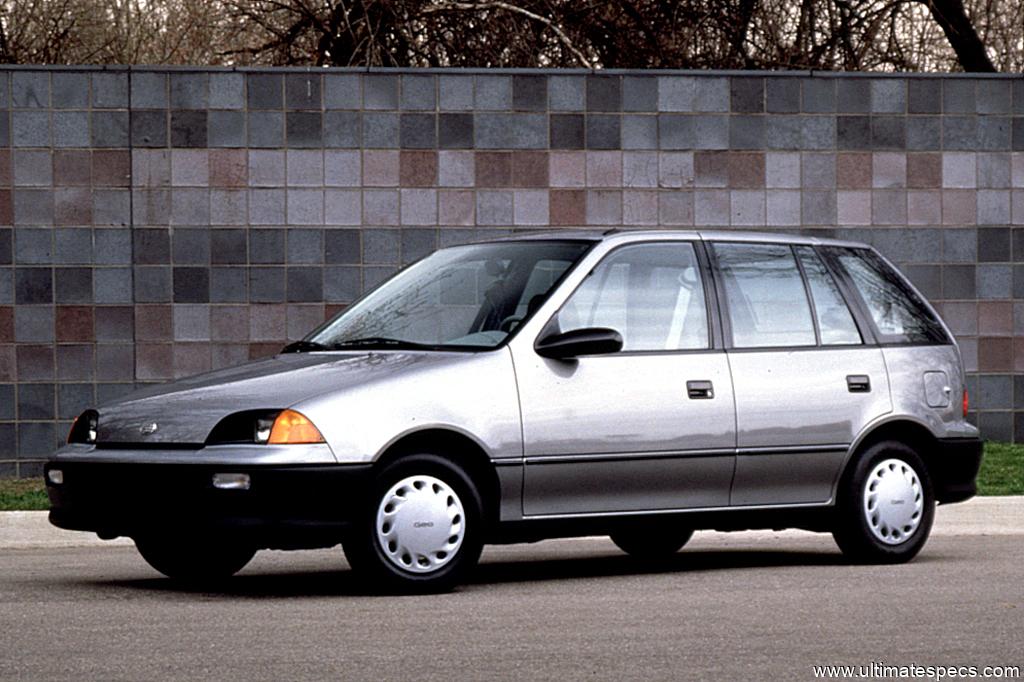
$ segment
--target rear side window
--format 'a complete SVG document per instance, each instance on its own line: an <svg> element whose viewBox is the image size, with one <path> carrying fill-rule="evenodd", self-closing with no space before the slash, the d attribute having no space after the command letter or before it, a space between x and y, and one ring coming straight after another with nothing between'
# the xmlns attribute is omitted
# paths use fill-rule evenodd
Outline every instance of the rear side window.
<svg viewBox="0 0 1024 682"><path fill-rule="evenodd" d="M942 325L928 309L924 302L909 286L903 278L874 253L866 249L832 248L827 250L836 260L849 276L876 329L880 341L884 343L950 343Z"/></svg>
<svg viewBox="0 0 1024 682"><path fill-rule="evenodd" d="M715 243L713 247L724 286L733 344L738 348L816 346L815 329L803 279L791 248L786 245L762 244Z"/></svg>
<svg viewBox="0 0 1024 682"><path fill-rule="evenodd" d="M821 344L825 346L832 345L841 345L862 344L862 339L853 317L843 298L832 276L812 247L795 247L808 283L819 327Z"/></svg>

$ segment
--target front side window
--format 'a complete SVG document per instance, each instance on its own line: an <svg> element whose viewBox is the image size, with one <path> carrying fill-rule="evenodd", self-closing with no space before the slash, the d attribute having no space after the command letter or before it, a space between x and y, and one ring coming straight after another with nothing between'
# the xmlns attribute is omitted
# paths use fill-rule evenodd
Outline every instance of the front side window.
<svg viewBox="0 0 1024 682"><path fill-rule="evenodd" d="M437 349L468 347L491 348L500 344L547 298L556 283L590 246L588 242L544 241L539 240L472 245L442 249L405 269L312 333L301 344L295 344L297 351L363 347L418 347Z"/></svg>
<svg viewBox="0 0 1024 682"><path fill-rule="evenodd" d="M733 344L737 348L816 346L815 329L804 283L790 246L769 244L715 243L713 247L724 286Z"/></svg>
<svg viewBox="0 0 1024 682"><path fill-rule="evenodd" d="M558 329L563 332L586 328L601 327L614 329L623 336L623 351L651 351L705 349L710 345L706 302L699 264L692 244L686 242L633 245L617 249L599 263L567 301L557 315Z"/></svg>
<svg viewBox="0 0 1024 682"><path fill-rule="evenodd" d="M831 248L826 251L832 254L849 276L866 309L869 313L879 335L879 340L884 343L937 343L944 344L950 342L941 324L928 309L924 302L912 289L899 274L892 270L883 260L870 250L846 248Z"/></svg>
<svg viewBox="0 0 1024 682"><path fill-rule="evenodd" d="M801 262L811 293L820 333L821 345L845 345L862 343L862 339L853 317L841 295L837 285L822 261L811 247L802 246L795 249Z"/></svg>

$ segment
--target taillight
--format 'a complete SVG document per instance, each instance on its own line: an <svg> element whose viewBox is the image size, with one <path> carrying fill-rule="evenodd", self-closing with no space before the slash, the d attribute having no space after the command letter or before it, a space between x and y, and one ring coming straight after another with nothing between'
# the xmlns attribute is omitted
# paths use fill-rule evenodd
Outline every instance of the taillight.
<svg viewBox="0 0 1024 682"><path fill-rule="evenodd" d="M962 403L962 415L965 419L967 417L969 405L969 401L968 392L966 388L963 390Z"/></svg>

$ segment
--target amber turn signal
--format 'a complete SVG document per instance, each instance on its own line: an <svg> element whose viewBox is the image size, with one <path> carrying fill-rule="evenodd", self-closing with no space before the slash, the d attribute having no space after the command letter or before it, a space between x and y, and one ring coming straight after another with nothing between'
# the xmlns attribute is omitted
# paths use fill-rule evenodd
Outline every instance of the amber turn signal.
<svg viewBox="0 0 1024 682"><path fill-rule="evenodd" d="M320 432L307 417L293 410L283 410L276 418L273 424L268 441L269 444L299 444L322 443L324 439Z"/></svg>

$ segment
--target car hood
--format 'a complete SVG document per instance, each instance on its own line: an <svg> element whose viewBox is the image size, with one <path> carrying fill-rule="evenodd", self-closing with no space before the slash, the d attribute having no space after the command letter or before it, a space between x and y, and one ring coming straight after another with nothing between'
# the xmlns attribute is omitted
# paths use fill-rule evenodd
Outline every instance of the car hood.
<svg viewBox="0 0 1024 682"><path fill-rule="evenodd" d="M347 353L304 353L286 354L137 391L116 402L99 407L98 443L179 444L204 442L215 425L227 415L244 410L283 409L315 396L374 381L386 380L415 369L458 360L459 353L421 352L361 352Z"/></svg>

